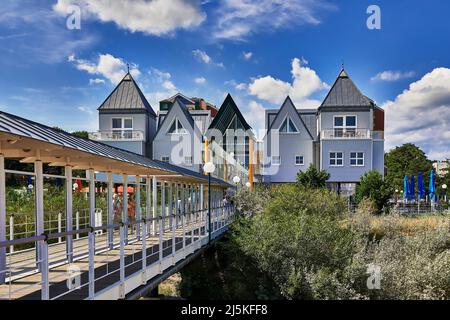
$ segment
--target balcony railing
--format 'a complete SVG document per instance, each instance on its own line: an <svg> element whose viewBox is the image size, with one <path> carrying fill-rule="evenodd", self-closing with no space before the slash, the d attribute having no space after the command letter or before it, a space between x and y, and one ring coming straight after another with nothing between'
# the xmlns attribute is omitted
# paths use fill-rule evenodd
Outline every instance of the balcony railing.
<svg viewBox="0 0 450 320"><path fill-rule="evenodd" d="M145 141L145 136L143 131L131 130L113 130L111 131L101 131L89 133L89 139L93 140L102 141Z"/></svg>
<svg viewBox="0 0 450 320"><path fill-rule="evenodd" d="M384 131L373 131L368 129L364 129L348 128L346 129L338 128L336 129L330 129L322 130L321 135L321 139L375 139L384 140Z"/></svg>

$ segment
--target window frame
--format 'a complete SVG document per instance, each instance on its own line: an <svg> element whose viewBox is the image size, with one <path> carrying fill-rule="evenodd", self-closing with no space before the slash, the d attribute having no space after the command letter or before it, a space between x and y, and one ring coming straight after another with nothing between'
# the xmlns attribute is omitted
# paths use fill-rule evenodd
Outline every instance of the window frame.
<svg viewBox="0 0 450 320"><path fill-rule="evenodd" d="M298 128L297 127L294 122L288 114L284 117L284 118L278 130L279 134L299 134L300 132ZM286 132L281 131L281 128L286 121L287 121ZM290 121L294 127L296 131L291 133L289 123Z"/></svg>
<svg viewBox="0 0 450 320"><path fill-rule="evenodd" d="M296 166L304 166L305 164L304 160L304 156L302 155L295 155L294 157L294 161ZM301 157L301 161L302 159L301 163L297 163L297 157Z"/></svg>
<svg viewBox="0 0 450 320"><path fill-rule="evenodd" d="M364 167L365 165L365 152L361 151L352 151L350 152L349 163L351 167ZM352 164L352 160L356 160L356 164ZM358 164L358 160L362 160L362 164ZM352 154L356 154L356 157L352 157ZM360 153L361 155L362 153L362 158L358 157Z"/></svg>
<svg viewBox="0 0 450 320"><path fill-rule="evenodd" d="M193 157L191 156L185 156L184 159L184 165L187 166L192 166L193 164ZM188 157L190 160L191 161L187 161Z"/></svg>
<svg viewBox="0 0 450 320"><path fill-rule="evenodd" d="M167 134L174 135L184 135L188 134L188 131L186 130L181 122L178 117L175 117L175 118L171 123L168 129ZM172 127L175 122L175 132L169 132ZM180 129L178 126L179 123L184 132L181 132L179 131Z"/></svg>
<svg viewBox="0 0 450 320"><path fill-rule="evenodd" d="M166 163L170 163L170 157L168 156L161 156L161 161ZM167 159L167 161L164 160Z"/></svg>
<svg viewBox="0 0 450 320"><path fill-rule="evenodd" d="M345 159L344 152L342 151L329 151L329 166L332 167L344 167L344 157ZM339 153L343 156L341 158L337 157L338 152ZM331 154L333 153L336 154L336 157L332 158ZM342 164L339 165L338 162L338 160L342 160ZM330 163L332 162L330 161L335 160L335 164Z"/></svg>
<svg viewBox="0 0 450 320"><path fill-rule="evenodd" d="M357 115L354 115L351 114L347 115L334 115L333 118L333 127L334 135L336 136L340 136L345 137L348 131L349 130L354 130L353 135L356 136L356 132L358 128L358 119ZM353 126L348 126L347 123L347 118L351 118L349 117L354 117L355 119L355 125ZM341 126L336 125L336 118L343 118L343 125ZM335 133L340 132L339 135Z"/></svg>
<svg viewBox="0 0 450 320"><path fill-rule="evenodd" d="M133 134L134 128L134 119L131 117L112 117L111 120L111 131L114 137L122 139L131 139ZM120 120L120 124L121 126L117 128L114 127L114 120ZM127 120L131 120L131 128L126 128L125 125L125 121Z"/></svg>

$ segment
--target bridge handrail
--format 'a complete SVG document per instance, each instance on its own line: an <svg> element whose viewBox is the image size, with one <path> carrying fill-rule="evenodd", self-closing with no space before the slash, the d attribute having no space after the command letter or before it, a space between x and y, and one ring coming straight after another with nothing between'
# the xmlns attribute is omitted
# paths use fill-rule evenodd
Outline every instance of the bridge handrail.
<svg viewBox="0 0 450 320"><path fill-rule="evenodd" d="M165 219L170 216L175 217L179 217L208 211L208 208L198 210L169 215L147 218L131 221L95 227L92 226L87 228L76 230L66 231L59 233L44 234L26 238L21 238L12 240L2 241L0 243L0 248L8 247L12 245L17 245L31 243L39 241L44 241L69 236L74 236L78 234L93 233L96 231L102 231L113 230L118 228L122 226L133 226L138 224L151 222L158 221ZM222 209L226 207L223 206L219 206L215 207L211 207L211 211L212 210Z"/></svg>

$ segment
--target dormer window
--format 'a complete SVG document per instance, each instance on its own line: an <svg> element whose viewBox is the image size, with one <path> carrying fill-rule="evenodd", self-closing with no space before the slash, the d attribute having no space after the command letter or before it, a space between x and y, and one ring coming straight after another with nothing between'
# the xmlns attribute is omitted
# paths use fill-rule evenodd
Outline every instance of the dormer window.
<svg viewBox="0 0 450 320"><path fill-rule="evenodd" d="M131 139L133 134L133 119L131 118L113 118L112 121L112 128L113 138L116 139Z"/></svg>
<svg viewBox="0 0 450 320"><path fill-rule="evenodd" d="M170 127L170 128L168 132L170 134L185 134L188 132L184 128L181 123L178 119L175 119Z"/></svg>
<svg viewBox="0 0 450 320"><path fill-rule="evenodd" d="M353 116L335 116L334 119L334 136L337 137L353 137L356 135L357 121L357 117L352 115Z"/></svg>
<svg viewBox="0 0 450 320"><path fill-rule="evenodd" d="M279 131L281 133L298 133L298 130L291 119L288 117L287 117L282 124Z"/></svg>

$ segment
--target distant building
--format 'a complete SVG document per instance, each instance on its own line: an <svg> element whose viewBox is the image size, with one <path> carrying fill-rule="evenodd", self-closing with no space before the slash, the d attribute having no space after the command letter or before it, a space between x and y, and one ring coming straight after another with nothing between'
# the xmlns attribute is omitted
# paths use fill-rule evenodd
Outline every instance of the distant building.
<svg viewBox="0 0 450 320"><path fill-rule="evenodd" d="M443 177L449 172L449 166L450 168L449 162L450 162L447 158L447 160L441 161L436 161L433 163L433 167L435 171L438 176Z"/></svg>
<svg viewBox="0 0 450 320"><path fill-rule="evenodd" d="M342 70L320 107L316 110L309 110L297 109L289 97L285 101L279 110L266 110L266 127L267 131L264 141L265 154L264 165L264 181L268 183L277 183L294 182L299 171L305 171L312 163L315 167L328 171L331 176L328 182L328 187L344 194L352 194L362 175L368 171L375 170L384 176L384 111L376 105L373 101L362 94L345 71ZM272 138L278 136L279 142Z"/></svg>

